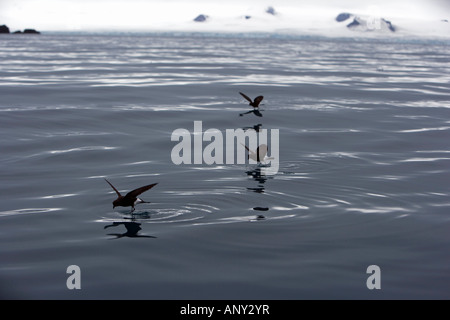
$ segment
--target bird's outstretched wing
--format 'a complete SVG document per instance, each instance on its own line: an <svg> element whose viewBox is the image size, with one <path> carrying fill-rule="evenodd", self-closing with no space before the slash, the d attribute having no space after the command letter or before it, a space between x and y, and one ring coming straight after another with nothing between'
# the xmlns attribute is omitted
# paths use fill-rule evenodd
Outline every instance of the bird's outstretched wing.
<svg viewBox="0 0 450 320"><path fill-rule="evenodd" d="M242 96L251 103L253 102L248 96L241 92L239 92L241 95Z"/></svg>
<svg viewBox="0 0 450 320"><path fill-rule="evenodd" d="M251 153L255 153L254 152L250 150L247 146L241 143L241 145L245 147L245 149Z"/></svg>
<svg viewBox="0 0 450 320"><path fill-rule="evenodd" d="M254 103L256 106L259 106L260 102L262 101L264 97L263 96L259 96L255 98Z"/></svg>
<svg viewBox="0 0 450 320"><path fill-rule="evenodd" d="M249 152L248 157L249 159L253 159L256 158L256 154L257 155L254 151L250 150L247 146L241 143L241 145L245 147L245 149ZM255 160L256 162L256 159Z"/></svg>
<svg viewBox="0 0 450 320"><path fill-rule="evenodd" d="M263 161L265 159L268 149L267 145L263 144L262 144L257 148L257 152L258 161Z"/></svg>
<svg viewBox="0 0 450 320"><path fill-rule="evenodd" d="M150 189L159 183L155 183L153 184L144 186L131 191L128 193L127 193L126 197L133 197L133 198L138 196L144 192Z"/></svg>
<svg viewBox="0 0 450 320"><path fill-rule="evenodd" d="M113 189L115 191L120 198L121 196L121 195L119 191L106 179L105 180Z"/></svg>

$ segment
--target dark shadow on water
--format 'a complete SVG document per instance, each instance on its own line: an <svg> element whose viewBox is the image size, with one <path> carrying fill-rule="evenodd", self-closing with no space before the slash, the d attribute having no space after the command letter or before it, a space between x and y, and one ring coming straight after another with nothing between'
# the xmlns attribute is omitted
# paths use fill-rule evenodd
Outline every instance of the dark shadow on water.
<svg viewBox="0 0 450 320"><path fill-rule="evenodd" d="M264 193L265 188L264 183L269 179L266 175L261 172L261 167L254 168L256 169L246 171L247 175L252 177L252 179L258 182L258 183L257 187L251 188L247 187L247 190L257 193L261 194ZM253 207L253 210L258 211L268 211L269 209L270 208L266 207L256 206L258 207ZM257 220L263 220L266 218L262 215L257 215Z"/></svg>
<svg viewBox="0 0 450 320"><path fill-rule="evenodd" d="M266 207L254 207L253 210L258 211L267 211L270 209Z"/></svg>
<svg viewBox="0 0 450 320"><path fill-rule="evenodd" d="M252 177L252 179L256 181L260 184L264 184L269 178L264 174L261 172L261 168L260 167L254 168L256 169L246 171L246 173L247 175Z"/></svg>
<svg viewBox="0 0 450 320"><path fill-rule="evenodd" d="M254 109L247 112L241 113L240 112L239 116L244 116L244 115L253 113L256 116L261 117L263 116L261 112L259 111L263 111L258 109Z"/></svg>
<svg viewBox="0 0 450 320"><path fill-rule="evenodd" d="M247 127L241 128L245 131L252 129L256 131L256 132L260 132L262 125L263 124L259 124L255 125L251 127Z"/></svg>
<svg viewBox="0 0 450 320"><path fill-rule="evenodd" d="M113 238L111 239L116 239L124 237L138 238L156 238L155 236L141 235L138 234L139 231L143 229L139 226L141 226L141 223L139 223L131 221L132 222L114 222L109 225L107 225L103 228L106 229L112 227L116 227L122 225L126 228L126 232L124 233L111 233L107 235L115 236L117 238Z"/></svg>
<svg viewBox="0 0 450 320"><path fill-rule="evenodd" d="M247 187L247 190L252 191L256 193L264 193L265 188L264 187L263 185L257 185L259 186L255 188L251 188Z"/></svg>

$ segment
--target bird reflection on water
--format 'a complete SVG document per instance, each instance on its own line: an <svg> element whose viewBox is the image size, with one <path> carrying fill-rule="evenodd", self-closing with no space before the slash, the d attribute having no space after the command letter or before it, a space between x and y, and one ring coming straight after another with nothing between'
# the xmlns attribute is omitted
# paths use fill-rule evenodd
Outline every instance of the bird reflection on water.
<svg viewBox="0 0 450 320"><path fill-rule="evenodd" d="M262 117L263 116L261 112L259 112L263 110L254 109L243 113L240 113L239 116L241 116L252 113L257 116L260 117Z"/></svg>
<svg viewBox="0 0 450 320"><path fill-rule="evenodd" d="M264 188L264 183L268 180L267 176L261 172L261 169L262 168L258 167L252 170L246 171L247 175L252 177L252 179L259 183L258 184L257 187L251 188L247 187L247 190L257 193L261 193L260 194L264 193L265 187ZM270 209L267 207L263 207L257 206L259 207L254 207L253 210L258 211L267 211ZM257 215L257 220L263 220L266 218L262 215Z"/></svg>
<svg viewBox="0 0 450 320"><path fill-rule="evenodd" d="M256 181L261 185L263 185L269 178L271 179L272 177L268 177L263 173L261 172L261 168L259 165L258 167L251 170L246 171L246 173L247 175L252 177L252 179Z"/></svg>
<svg viewBox="0 0 450 320"><path fill-rule="evenodd" d="M143 235L139 235L138 233L141 229L142 231L141 224L133 221L129 221L131 222L114 222L110 225L107 225L103 228L106 229L112 227L116 227L121 225L125 226L125 227L127 231L124 233L111 233L107 235L116 236L116 238L112 238L112 239L116 239L124 237L138 238L156 238L155 236Z"/></svg>
<svg viewBox="0 0 450 320"><path fill-rule="evenodd" d="M262 125L263 124L259 124L255 125L251 127L247 127L241 128L245 131L250 130L255 130L256 132L260 132Z"/></svg>

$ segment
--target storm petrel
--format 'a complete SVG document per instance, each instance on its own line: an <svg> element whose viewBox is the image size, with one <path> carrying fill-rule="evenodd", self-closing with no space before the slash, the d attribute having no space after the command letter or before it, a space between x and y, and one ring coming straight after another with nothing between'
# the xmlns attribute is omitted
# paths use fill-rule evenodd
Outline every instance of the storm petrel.
<svg viewBox="0 0 450 320"><path fill-rule="evenodd" d="M246 146L242 144L246 149L249 153L248 155L248 159L251 159L258 162L259 163L265 160L266 156L268 150L267 145L263 144L260 145L255 152L251 150Z"/></svg>
<svg viewBox="0 0 450 320"><path fill-rule="evenodd" d="M263 99L263 96L259 96L257 97L253 100L243 93L241 92L239 92L245 99L249 101L249 105L255 108L258 108L260 103Z"/></svg>
<svg viewBox="0 0 450 320"><path fill-rule="evenodd" d="M118 190L106 179L105 180L113 189L116 193L117 193L118 197L117 199L113 201L113 209L118 206L126 207L131 206L132 208L131 212L134 212L135 208L136 205L140 203L151 203L138 198L139 195L157 185L159 183L156 183L138 188L129 192L124 196L122 196Z"/></svg>

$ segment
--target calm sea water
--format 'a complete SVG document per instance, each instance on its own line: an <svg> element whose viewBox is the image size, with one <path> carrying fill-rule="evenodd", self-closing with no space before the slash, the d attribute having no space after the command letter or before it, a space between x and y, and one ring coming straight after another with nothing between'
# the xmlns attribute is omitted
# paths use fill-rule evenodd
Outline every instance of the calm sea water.
<svg viewBox="0 0 450 320"><path fill-rule="evenodd" d="M356 299L405 298L450 299L450 142L450 45L444 42L276 37L267 35L83 35L45 34L38 36L0 36L0 297L32 299ZM265 129L280 129L280 171L274 176L263 175L258 167L250 164L173 165L171 133L181 127L192 132L194 121L203 121L203 131L213 127L222 131L259 125ZM106 177L123 193L150 183L160 183L141 197L153 203L138 205L133 217L127 208L112 208L115 193L105 181ZM238 91L253 97L264 95L261 117L252 113L241 115L250 109ZM81 290L69 290L66 285L70 264L81 268ZM368 290L366 283L370 264L380 266L381 289Z"/></svg>

